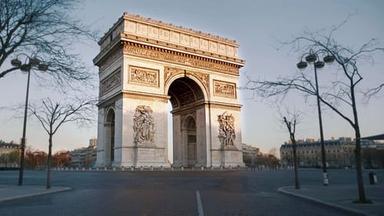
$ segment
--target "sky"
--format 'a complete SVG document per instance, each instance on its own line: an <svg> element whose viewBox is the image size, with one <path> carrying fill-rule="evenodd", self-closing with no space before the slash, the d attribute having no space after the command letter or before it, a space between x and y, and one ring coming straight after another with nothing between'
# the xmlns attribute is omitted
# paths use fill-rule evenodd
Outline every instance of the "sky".
<svg viewBox="0 0 384 216"><path fill-rule="evenodd" d="M321 1L303 0L263 0L240 0L236 1L226 0L196 0L192 1L170 0L86 0L70 15L103 35L125 11L158 20L237 40L240 45L239 56L247 62L240 72L240 86L244 86L248 79L270 79L293 74L298 72L295 66L299 59L299 53L292 53L288 47L282 47L281 42L288 41L299 35L304 31L323 31L341 23L349 16L348 22L335 33L335 38L347 47L355 48L372 38L377 38L384 48L384 1L378 0L359 1L355 0L325 0ZM261 98L251 92L239 89L240 102L243 106L241 118L242 142L260 148L262 152L267 152L278 147L290 138L282 125L278 110L271 100ZM0 139L7 141L13 140L19 142L22 132L22 118L13 111L3 108L24 103L25 98L26 74L14 73L0 80ZM358 107L362 135L366 136L384 133L384 111L384 91L368 101L359 94ZM319 138L318 121L314 97L306 101L298 94L279 106L297 110L303 113L301 121L297 129L297 138ZM54 139L53 150L72 149L88 145L88 140L93 137L97 137L96 123L87 127L80 127L70 124L63 126ZM324 135L326 139L333 137L352 137L354 133L351 127L329 109L323 108ZM384 82L384 54L375 56L375 62L360 64L360 69L365 75L359 92ZM48 137L35 119L29 119L27 131L27 144L33 148L47 151ZM93 42L78 44L76 50L89 69L96 74L97 70L92 61L99 51L98 45ZM47 89L38 84L36 79L32 79L31 92L31 103L50 95L62 96L54 89ZM319 82L326 84L334 76L335 67L327 66L319 72Z"/></svg>

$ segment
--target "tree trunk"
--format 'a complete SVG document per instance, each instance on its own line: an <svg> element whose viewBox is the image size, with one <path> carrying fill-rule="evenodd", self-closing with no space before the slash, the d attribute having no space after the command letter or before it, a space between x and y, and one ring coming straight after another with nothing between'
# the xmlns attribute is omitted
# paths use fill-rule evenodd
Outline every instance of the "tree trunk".
<svg viewBox="0 0 384 216"><path fill-rule="evenodd" d="M356 167L357 180L358 188L359 202L363 203L367 202L364 186L363 179L362 163L361 150L361 142L360 137L361 139L360 130L358 126L355 129L356 147L355 151Z"/></svg>
<svg viewBox="0 0 384 216"><path fill-rule="evenodd" d="M358 118L357 111L357 109L355 99L355 94L354 87L355 86L351 85L351 97L354 120L355 140L355 146L356 144L355 153L356 169L358 192L359 197L358 201L362 203L366 203L368 201L367 200L364 187L363 178L362 164L361 151L361 137Z"/></svg>
<svg viewBox="0 0 384 216"><path fill-rule="evenodd" d="M295 183L295 187L296 189L300 189L298 174L298 163L297 158L296 145L296 141L294 135L291 135L291 139L293 147L293 153L294 167Z"/></svg>
<svg viewBox="0 0 384 216"><path fill-rule="evenodd" d="M51 186L51 175L50 171L51 163L52 147L52 136L50 133L49 138L49 145L47 161L47 178L46 187L48 190Z"/></svg>

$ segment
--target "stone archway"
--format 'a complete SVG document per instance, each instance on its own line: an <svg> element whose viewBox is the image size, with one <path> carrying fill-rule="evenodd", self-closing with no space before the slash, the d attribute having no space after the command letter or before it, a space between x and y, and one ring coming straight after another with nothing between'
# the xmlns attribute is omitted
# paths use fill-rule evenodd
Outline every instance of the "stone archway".
<svg viewBox="0 0 384 216"><path fill-rule="evenodd" d="M197 167L242 166L240 115L241 108L237 93L237 85L239 78L239 69L244 65L244 61L238 57L237 52L239 45L236 41L174 26L150 19L125 14L112 27L100 41L101 50L93 61L99 68L100 85L98 111L99 119L97 153L97 166L108 166L121 167L169 167L168 152L168 125L173 125L173 165L178 167L199 166ZM172 122L168 122L169 102L172 106Z"/></svg>
<svg viewBox="0 0 384 216"><path fill-rule="evenodd" d="M168 89L168 93L172 107L173 131L173 162L174 166L178 166L189 167L206 165L206 145L207 147L205 128L206 128L205 121L204 92L197 82L190 78L186 77L181 77L174 80L170 85Z"/></svg>
<svg viewBox="0 0 384 216"><path fill-rule="evenodd" d="M105 128L105 136L106 134L105 147L106 151L105 152L107 160L106 164L112 165L115 159L115 113L114 109L110 108L111 109L108 109L104 126Z"/></svg>

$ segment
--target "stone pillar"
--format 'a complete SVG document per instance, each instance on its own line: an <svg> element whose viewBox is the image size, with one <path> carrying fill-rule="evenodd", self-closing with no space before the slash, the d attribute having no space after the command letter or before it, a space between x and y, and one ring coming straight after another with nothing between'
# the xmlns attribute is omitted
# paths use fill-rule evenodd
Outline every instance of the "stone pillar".
<svg viewBox="0 0 384 216"><path fill-rule="evenodd" d="M97 158L95 166L97 167L101 167L105 166L105 161L105 139L104 120L104 110L103 108L99 108L98 111L98 119L97 124L98 122L97 129L97 153Z"/></svg>
<svg viewBox="0 0 384 216"><path fill-rule="evenodd" d="M115 123L121 125L119 129L121 140L117 140L121 143L118 153L120 154L120 158L119 162L114 164L116 166L128 167L132 166L139 167L143 166L144 167L169 167L167 148L168 136L167 131L167 101L154 99L146 100L132 98L128 95L123 98L121 117L120 116L121 121ZM153 137L147 140L145 139L138 142L135 138L140 129L134 129L137 125L135 127L135 119L145 118L151 118L151 126L145 125L146 124L144 119L136 120L141 122L136 122L139 126L145 128L142 130L148 130L153 127L153 131L149 132ZM146 109L149 111L139 110L141 109ZM142 117L137 117L142 115Z"/></svg>
<svg viewBox="0 0 384 216"><path fill-rule="evenodd" d="M122 139L123 133L122 135L123 121L123 99L118 99L120 100L115 101L115 117L114 136L114 160L110 162L112 163L111 165L115 167L117 166L121 166L122 160L122 148L123 142L122 144Z"/></svg>
<svg viewBox="0 0 384 216"><path fill-rule="evenodd" d="M205 110L205 119L204 121L206 126L205 127L205 131L206 135L205 139L206 147L206 167L211 167L212 165L212 143L211 118L211 114L210 105L208 104L206 104L204 108Z"/></svg>
<svg viewBox="0 0 384 216"><path fill-rule="evenodd" d="M183 147L183 143L181 137L182 136L181 131L181 116L177 114L173 114L173 118L172 116L173 122L173 165L178 167L183 165L183 152L184 154Z"/></svg>
<svg viewBox="0 0 384 216"><path fill-rule="evenodd" d="M207 166L207 147L206 136L207 138L206 129L207 125L206 124L206 119L205 117L206 115L204 106L200 107L202 108L196 110L196 129L197 157L197 162L196 166L200 167L203 166Z"/></svg>
<svg viewBox="0 0 384 216"><path fill-rule="evenodd" d="M223 166L226 167L232 166L230 167L238 166L242 167L244 166L242 153L241 140L240 115L240 111L236 110L226 109L220 108L211 109L212 115L211 114L212 130L212 165L215 167ZM223 136L220 130L230 130L227 128L233 128L236 136L231 139ZM220 123L218 119L220 115L228 119ZM233 143L229 144L225 142L225 137ZM233 121L233 124L228 123ZM227 120L231 118L233 120Z"/></svg>
<svg viewBox="0 0 384 216"><path fill-rule="evenodd" d="M103 126L104 128L103 133L104 131L104 144L103 142L104 148L104 166L111 166L111 131L111 123L105 122Z"/></svg>

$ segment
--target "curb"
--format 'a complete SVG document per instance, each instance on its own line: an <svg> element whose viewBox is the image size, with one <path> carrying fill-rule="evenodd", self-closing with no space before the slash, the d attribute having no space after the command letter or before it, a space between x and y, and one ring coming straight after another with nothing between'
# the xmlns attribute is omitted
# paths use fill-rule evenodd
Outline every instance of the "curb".
<svg viewBox="0 0 384 216"><path fill-rule="evenodd" d="M115 169L117 170L109 169L105 169L79 170L53 170L51 171L58 172L74 172L78 173L101 172L99 173L106 172L118 172L131 173L150 172L229 172L242 171L246 171L248 170L240 169L222 169L224 170L218 169L207 169L201 170L200 168L192 169L166 169L162 170L156 169L150 170L152 169L143 169L137 168L133 170L129 169Z"/></svg>
<svg viewBox="0 0 384 216"><path fill-rule="evenodd" d="M40 192L32 193L21 195L10 197L4 198L0 198L0 203L2 202L14 200L25 198L27 198L31 197L44 195L54 193L56 193L68 191L73 189L69 187L60 187L62 188L52 189L47 190Z"/></svg>
<svg viewBox="0 0 384 216"><path fill-rule="evenodd" d="M319 204L336 209L344 211L348 213L351 213L355 215L368 215L367 213L354 209L347 207L342 206L337 204L333 204L328 202L323 201L319 199L296 193L290 192L284 189L286 186L285 187L281 187L277 189L278 192L283 194L299 198L307 200L311 202Z"/></svg>

